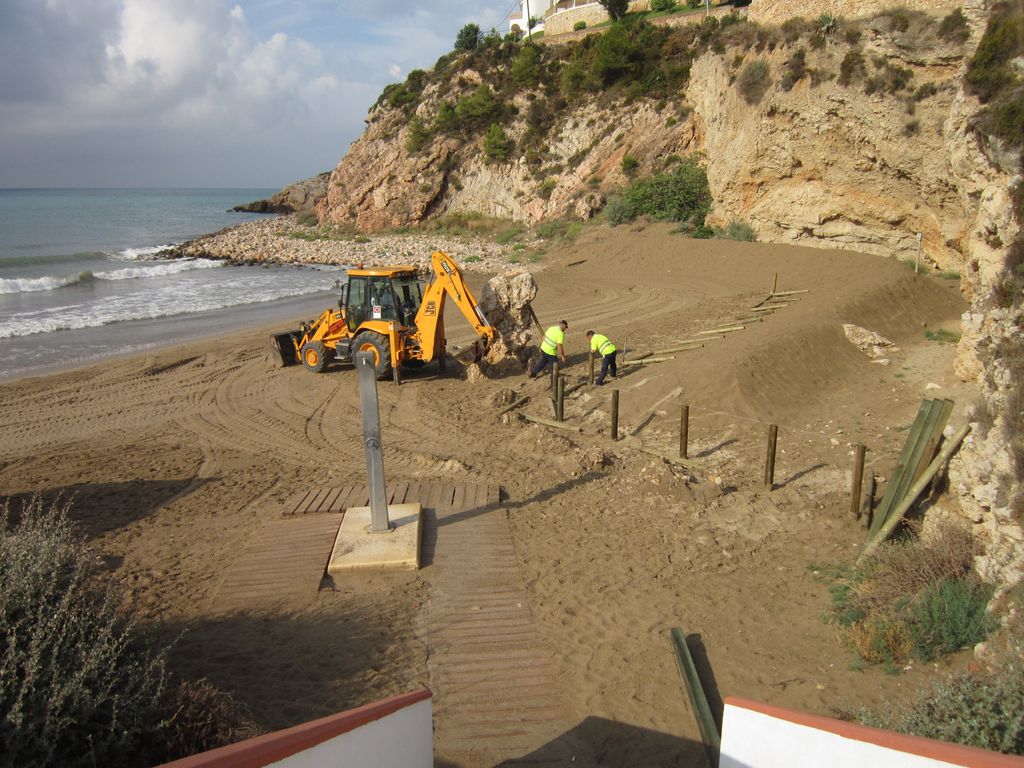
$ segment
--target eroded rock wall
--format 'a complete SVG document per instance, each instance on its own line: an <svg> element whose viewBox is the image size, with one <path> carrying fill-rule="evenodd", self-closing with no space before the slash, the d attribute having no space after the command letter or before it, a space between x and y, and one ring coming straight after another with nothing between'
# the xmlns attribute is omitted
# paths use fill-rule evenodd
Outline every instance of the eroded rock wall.
<svg viewBox="0 0 1024 768"><path fill-rule="evenodd" d="M964 5L963 0L901 0L895 3L890 0L804 0L800 2L793 0L753 0L748 10L748 17L752 20L761 23L777 24L794 17L814 18L824 13L828 13L847 18L858 18L868 16L879 11L897 7L923 11L948 11Z"/></svg>

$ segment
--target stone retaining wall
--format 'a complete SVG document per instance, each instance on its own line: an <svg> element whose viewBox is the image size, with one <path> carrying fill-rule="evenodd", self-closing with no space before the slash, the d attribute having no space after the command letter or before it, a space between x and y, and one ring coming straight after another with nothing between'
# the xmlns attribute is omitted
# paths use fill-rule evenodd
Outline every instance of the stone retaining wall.
<svg viewBox="0 0 1024 768"><path fill-rule="evenodd" d="M828 13L849 18L868 16L885 9L896 7L925 11L949 11L963 6L963 0L759 0L752 0L748 10L748 18L752 21L767 24L778 24L791 17L815 18L824 13Z"/></svg>
<svg viewBox="0 0 1024 768"><path fill-rule="evenodd" d="M572 32L576 23L582 20L590 27L608 20L608 14L600 4L595 2L587 5L561 11L552 14L546 18L544 24L545 38ZM668 26L680 26L693 23L699 23L705 16L704 9L688 14L675 14L656 18L651 23ZM633 0L629 5L629 12L644 12L650 10L650 0ZM723 15L733 12L732 6L711 8L712 15Z"/></svg>

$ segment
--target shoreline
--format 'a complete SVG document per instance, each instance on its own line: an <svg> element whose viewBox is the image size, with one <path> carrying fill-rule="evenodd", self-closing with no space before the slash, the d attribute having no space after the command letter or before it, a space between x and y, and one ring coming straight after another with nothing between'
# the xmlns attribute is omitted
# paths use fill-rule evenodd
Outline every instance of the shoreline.
<svg viewBox="0 0 1024 768"><path fill-rule="evenodd" d="M344 266L362 264L369 267L380 266L411 265L422 271L429 271L431 254L438 249L448 253L465 272L495 273L511 268L535 272L543 268L543 263L526 258L527 247L522 243L499 244L490 239L478 236L424 231L367 235L349 233L330 227L312 227L299 224L293 214L247 222L195 238L158 254L159 258L202 258L220 260L239 265L291 264Z"/></svg>

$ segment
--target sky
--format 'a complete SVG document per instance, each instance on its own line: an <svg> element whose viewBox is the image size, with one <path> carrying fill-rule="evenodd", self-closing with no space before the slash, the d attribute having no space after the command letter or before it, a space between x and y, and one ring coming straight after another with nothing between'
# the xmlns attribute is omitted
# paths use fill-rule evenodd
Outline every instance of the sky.
<svg viewBox="0 0 1024 768"><path fill-rule="evenodd" d="M430 68L440 55L451 50L460 27L469 22L507 32L507 14L519 5L511 0L0 0L0 161L0 187L279 187L333 168L363 131L366 114L386 84L404 79L412 68Z"/></svg>

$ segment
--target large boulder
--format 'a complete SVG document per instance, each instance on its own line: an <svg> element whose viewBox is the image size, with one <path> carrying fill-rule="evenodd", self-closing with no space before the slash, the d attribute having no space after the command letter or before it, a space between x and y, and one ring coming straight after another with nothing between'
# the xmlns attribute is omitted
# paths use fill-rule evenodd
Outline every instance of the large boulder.
<svg viewBox="0 0 1024 768"><path fill-rule="evenodd" d="M491 278L481 293L480 306L489 323L497 330L497 337L482 360L470 368L470 378L474 380L482 376L491 378L522 373L532 352L533 326L530 304L537 294L537 283L529 272L518 270L509 270Z"/></svg>

